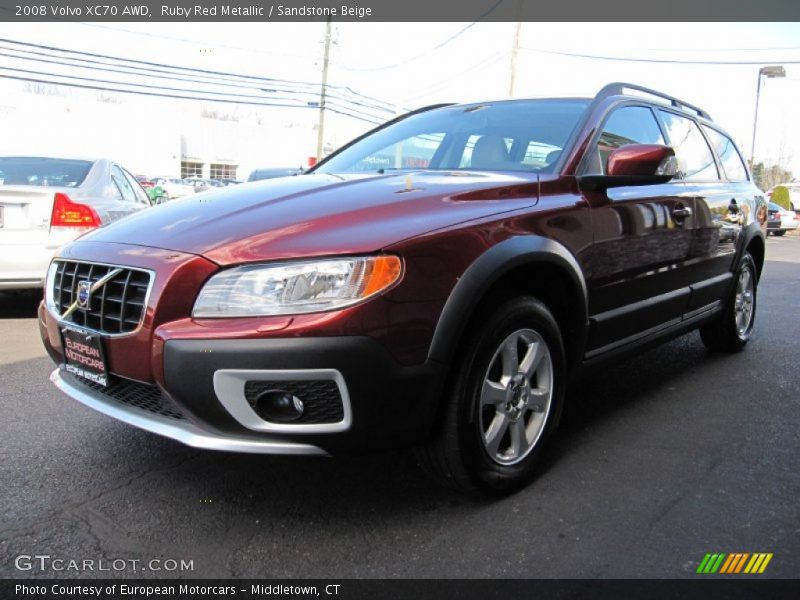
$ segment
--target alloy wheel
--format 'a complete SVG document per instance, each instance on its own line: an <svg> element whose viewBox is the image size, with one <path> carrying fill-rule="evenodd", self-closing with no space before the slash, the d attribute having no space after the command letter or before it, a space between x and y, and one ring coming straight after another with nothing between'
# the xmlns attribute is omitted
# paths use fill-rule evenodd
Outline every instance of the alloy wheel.
<svg viewBox="0 0 800 600"><path fill-rule="evenodd" d="M504 466L516 464L525 458L535 446L541 436L550 411L553 392L553 367L550 349L542 336L532 329L520 329L507 336L494 353L485 375L480 393L479 412L480 430L484 448L492 460Z"/></svg>
<svg viewBox="0 0 800 600"><path fill-rule="evenodd" d="M741 271L738 280L734 305L736 328L738 336L742 339L746 339L749 335L754 313L755 285L752 270L746 265Z"/></svg>

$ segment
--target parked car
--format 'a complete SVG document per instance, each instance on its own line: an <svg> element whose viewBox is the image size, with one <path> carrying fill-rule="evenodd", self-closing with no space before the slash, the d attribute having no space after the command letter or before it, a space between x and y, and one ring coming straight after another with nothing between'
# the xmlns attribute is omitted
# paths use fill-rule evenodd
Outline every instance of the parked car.
<svg viewBox="0 0 800 600"><path fill-rule="evenodd" d="M166 201L175 199L190 195L195 193L195 189L193 184L187 183L183 180L178 178L161 176L153 179L154 186L160 187L163 191L163 197L161 201Z"/></svg>
<svg viewBox="0 0 800 600"><path fill-rule="evenodd" d="M134 176L137 181L142 187L143 189L148 190L154 186L153 182L144 175L136 175Z"/></svg>
<svg viewBox="0 0 800 600"><path fill-rule="evenodd" d="M198 178L184 178L182 181L183 184L192 186L193 193L198 193L204 191L208 188L208 184L204 179Z"/></svg>
<svg viewBox="0 0 800 600"><path fill-rule="evenodd" d="M788 231L797 229L800 224L800 219L794 211L788 210L774 203L769 203L768 208L768 217L767 232L777 236L783 236Z"/></svg>
<svg viewBox="0 0 800 600"><path fill-rule="evenodd" d="M166 194L161 186L155 184L154 181L149 179L143 175L135 175L136 179L145 191L150 199L151 204L160 204L165 198Z"/></svg>
<svg viewBox="0 0 800 600"><path fill-rule="evenodd" d="M183 180L184 182L193 186L195 193L198 193L213 188L222 187L226 186L222 183L214 179L194 178L188 178Z"/></svg>
<svg viewBox="0 0 800 600"><path fill-rule="evenodd" d="M285 168L259 168L252 171L248 177L247 181L250 182L282 177L293 176L303 173L303 169Z"/></svg>
<svg viewBox="0 0 800 600"><path fill-rule="evenodd" d="M151 186L148 188L146 188L146 193L147 192L152 204L161 204L169 200L166 192L161 185L156 184L151 181Z"/></svg>
<svg viewBox="0 0 800 600"><path fill-rule="evenodd" d="M740 351L752 336L758 280L763 268L767 211L763 194L754 186L735 143L704 111L669 96L628 84L610 84L593 99L518 100L432 107L402 116L348 144L306 174L207 192L203 211L188 203L173 203L90 234L64 248L50 270L45 300L39 312L45 346L58 366L51 380L70 397L124 422L202 448L240 452L310 455L361 452L393 446L416 446L422 464L443 481L462 489L504 494L530 481L563 412L567 382L582 368L620 357L699 328L702 340L711 350ZM103 307L102 296L120 298L121 304ZM731 235L719 236L722 221Z"/></svg>
<svg viewBox="0 0 800 600"><path fill-rule="evenodd" d="M91 229L100 227L125 216L151 206L147 195L133 176L117 164L107 159L86 159L20 156L0 156L0 289L31 289L42 288L49 263L59 247Z"/></svg>

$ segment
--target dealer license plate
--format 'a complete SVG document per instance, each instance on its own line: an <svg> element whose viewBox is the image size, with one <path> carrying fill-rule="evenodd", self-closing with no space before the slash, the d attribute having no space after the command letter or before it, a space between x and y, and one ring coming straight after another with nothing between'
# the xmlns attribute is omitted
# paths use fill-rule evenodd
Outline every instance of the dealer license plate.
<svg viewBox="0 0 800 600"><path fill-rule="evenodd" d="M76 376L104 386L108 386L108 372L103 350L102 339L98 334L71 327L64 327L62 331L63 348L65 360L64 369L68 372Z"/></svg>

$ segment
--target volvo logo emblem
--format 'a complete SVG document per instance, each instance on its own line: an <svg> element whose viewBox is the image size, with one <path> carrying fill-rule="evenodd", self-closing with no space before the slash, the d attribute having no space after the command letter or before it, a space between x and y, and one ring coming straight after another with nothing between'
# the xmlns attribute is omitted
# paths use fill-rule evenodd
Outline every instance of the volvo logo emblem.
<svg viewBox="0 0 800 600"><path fill-rule="evenodd" d="M91 291L92 282L87 280L78 282L77 295L77 301L78 307L85 309L89 307L91 296Z"/></svg>

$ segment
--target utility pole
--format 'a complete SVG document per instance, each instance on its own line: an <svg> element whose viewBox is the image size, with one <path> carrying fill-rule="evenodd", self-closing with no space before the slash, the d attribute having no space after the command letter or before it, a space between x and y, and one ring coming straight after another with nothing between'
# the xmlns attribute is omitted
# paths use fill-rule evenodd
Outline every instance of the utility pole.
<svg viewBox="0 0 800 600"><path fill-rule="evenodd" d="M510 72L509 90L508 95L513 97L516 78L517 60L518 56L520 32L521 30L521 22L517 21L515 28L514 39L512 48Z"/></svg>
<svg viewBox="0 0 800 600"><path fill-rule="evenodd" d="M326 31L324 43L324 53L323 60L322 79L320 93L318 130L316 156L318 162L322 157L324 141L324 124L327 84L331 38L331 18L329 14L326 20Z"/></svg>

